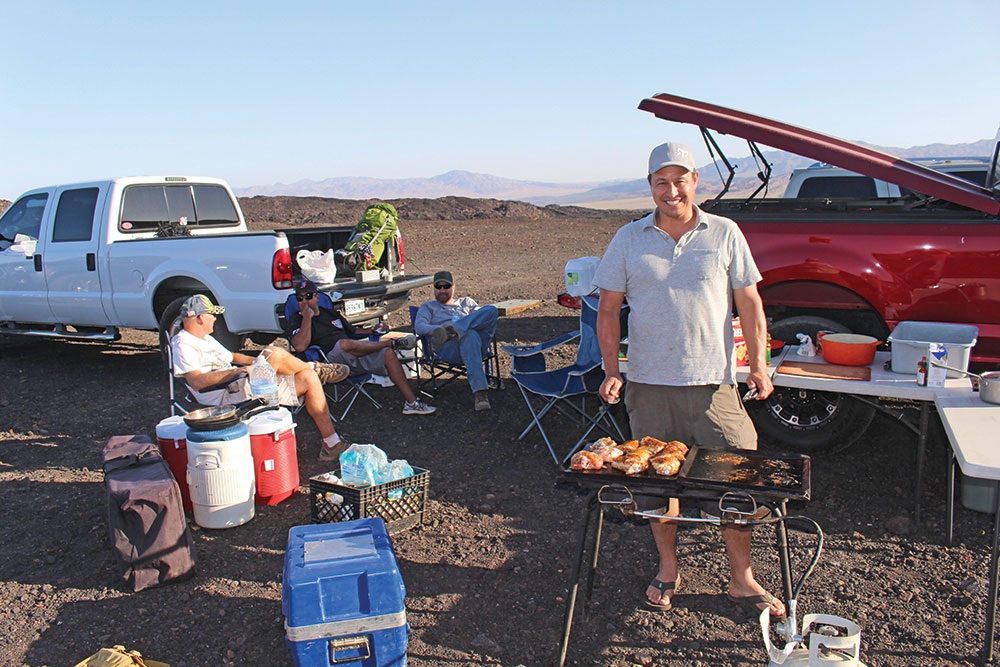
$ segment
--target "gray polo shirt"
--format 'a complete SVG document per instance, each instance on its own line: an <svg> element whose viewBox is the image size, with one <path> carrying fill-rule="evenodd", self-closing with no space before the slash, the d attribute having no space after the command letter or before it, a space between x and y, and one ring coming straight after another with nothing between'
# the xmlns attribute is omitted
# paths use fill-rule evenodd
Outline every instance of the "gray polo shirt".
<svg viewBox="0 0 1000 667"><path fill-rule="evenodd" d="M610 243L595 274L593 284L603 289L624 293L631 308L629 317L628 380L647 384L674 385L732 384L733 329L731 325L732 291L756 284L761 278L743 234L731 219L704 213L696 208L697 224L676 243L669 235L656 227L654 213L621 227Z"/></svg>

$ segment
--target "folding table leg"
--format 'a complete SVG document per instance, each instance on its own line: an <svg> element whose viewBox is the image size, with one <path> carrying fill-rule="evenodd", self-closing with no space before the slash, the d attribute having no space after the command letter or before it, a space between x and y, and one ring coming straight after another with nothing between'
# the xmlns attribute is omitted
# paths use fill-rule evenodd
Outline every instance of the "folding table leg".
<svg viewBox="0 0 1000 667"><path fill-rule="evenodd" d="M949 448L947 474L947 495L946 518L946 546L952 546L953 538L954 504L955 496L955 473L956 459L953 450Z"/></svg>
<svg viewBox="0 0 1000 667"><path fill-rule="evenodd" d="M992 662L996 614L998 575L1000 571L1000 559L998 559L998 549L1000 549L1000 493L996 493L994 509L994 528L990 567L990 579L984 643L981 656L984 662L987 663Z"/></svg>
<svg viewBox="0 0 1000 667"><path fill-rule="evenodd" d="M915 508L915 523L919 526L921 519L921 494L923 478L924 461L925 455L930 407L930 401L921 401L920 406L919 429L918 437L916 471Z"/></svg>

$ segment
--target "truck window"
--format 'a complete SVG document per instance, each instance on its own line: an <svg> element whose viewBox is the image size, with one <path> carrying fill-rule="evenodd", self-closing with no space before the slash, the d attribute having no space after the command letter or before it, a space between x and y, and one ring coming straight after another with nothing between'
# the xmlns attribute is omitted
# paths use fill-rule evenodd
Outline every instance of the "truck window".
<svg viewBox="0 0 1000 667"><path fill-rule="evenodd" d="M122 232L138 232L156 230L160 225L185 219L187 226L234 226L240 223L234 204L224 187L213 185L135 185L125 189L119 226Z"/></svg>
<svg viewBox="0 0 1000 667"><path fill-rule="evenodd" d="M800 186L797 197L806 198L876 198L877 192L874 179L863 176L840 176L826 177L818 176L805 179Z"/></svg>
<svg viewBox="0 0 1000 667"><path fill-rule="evenodd" d="M95 209L99 191L97 187L66 190L60 195L53 227L52 242L87 241L91 240Z"/></svg>
<svg viewBox="0 0 1000 667"><path fill-rule="evenodd" d="M192 187L197 217L199 225L239 225L239 218L236 209L230 196L224 188L216 186L202 186L196 185Z"/></svg>
<svg viewBox="0 0 1000 667"><path fill-rule="evenodd" d="M986 170L967 170L965 171L958 171L946 172L950 175L958 177L977 185L985 187L987 172ZM901 196L923 196L913 190L904 187L900 187Z"/></svg>
<svg viewBox="0 0 1000 667"><path fill-rule="evenodd" d="M0 219L0 233L6 240L0 240L4 248L9 247L17 234L22 234L36 240L38 239L43 215L48 196L47 192L27 196L17 201L8 208Z"/></svg>

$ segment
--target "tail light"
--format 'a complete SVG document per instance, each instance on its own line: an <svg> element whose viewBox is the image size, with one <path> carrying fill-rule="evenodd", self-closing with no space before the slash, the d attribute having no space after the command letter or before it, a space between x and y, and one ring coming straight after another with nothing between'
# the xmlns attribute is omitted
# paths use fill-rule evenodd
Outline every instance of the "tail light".
<svg viewBox="0 0 1000 667"><path fill-rule="evenodd" d="M292 287L292 262L289 248L283 248L275 251L272 262L272 284L275 289L288 289Z"/></svg>

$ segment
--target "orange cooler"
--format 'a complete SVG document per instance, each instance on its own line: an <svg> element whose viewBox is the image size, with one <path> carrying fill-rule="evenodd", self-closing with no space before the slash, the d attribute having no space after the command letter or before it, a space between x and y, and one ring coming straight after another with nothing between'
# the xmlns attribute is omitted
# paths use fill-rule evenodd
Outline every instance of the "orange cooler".
<svg viewBox="0 0 1000 667"><path fill-rule="evenodd" d="M172 416L161 421L156 427L157 443L164 459L167 463L179 487L184 511L192 512L192 505L189 488L187 481L187 426L182 416Z"/></svg>
<svg viewBox="0 0 1000 667"><path fill-rule="evenodd" d="M255 502L260 505L271 505L279 503L289 498L297 491L299 483L296 443L294 432L295 425L290 412L283 408L256 414L247 421L249 431L256 483Z"/></svg>

